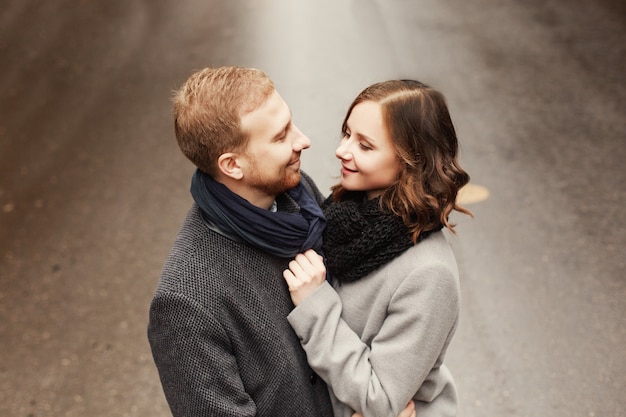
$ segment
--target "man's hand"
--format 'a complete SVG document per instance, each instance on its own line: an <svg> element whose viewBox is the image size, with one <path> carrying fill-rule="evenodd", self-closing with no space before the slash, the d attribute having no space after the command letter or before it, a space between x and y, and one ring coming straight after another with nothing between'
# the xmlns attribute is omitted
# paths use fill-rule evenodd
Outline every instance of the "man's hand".
<svg viewBox="0 0 626 417"><path fill-rule="evenodd" d="M289 264L289 269L283 270L283 275L288 285L292 300L296 306L323 284L326 276L326 269L324 265L323 258L310 248L302 254L298 254Z"/></svg>
<svg viewBox="0 0 626 417"><path fill-rule="evenodd" d="M415 409L414 402L411 400L404 409L403 409L398 417L416 417L416 413ZM360 413L355 413L351 416L354 417L363 417Z"/></svg>

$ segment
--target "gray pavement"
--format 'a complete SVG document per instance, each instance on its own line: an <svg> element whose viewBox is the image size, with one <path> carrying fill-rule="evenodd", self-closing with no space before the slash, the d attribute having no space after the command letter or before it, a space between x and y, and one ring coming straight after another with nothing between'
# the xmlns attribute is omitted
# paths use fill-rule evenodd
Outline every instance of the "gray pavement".
<svg viewBox="0 0 626 417"><path fill-rule="evenodd" d="M626 4L622 1L417 0L413 1L327 0L135 1L50 2L3 0L0 26L0 417L76 416L169 416L145 335L148 305L168 250L191 201L188 190L191 165L180 155L173 137L169 99L172 91L195 69L211 65L256 66L268 72L291 107L297 124L314 141L302 165L327 192L338 167L333 155L345 109L353 97L367 84L387 78L417 78L445 92L462 144L462 162L472 177L472 185L489 189L489 198L468 205L475 219L457 217L458 235L450 236L460 264L463 289L462 323L447 357L460 391L460 417L513 416L626 416L626 319L625 238L626 82Z"/></svg>

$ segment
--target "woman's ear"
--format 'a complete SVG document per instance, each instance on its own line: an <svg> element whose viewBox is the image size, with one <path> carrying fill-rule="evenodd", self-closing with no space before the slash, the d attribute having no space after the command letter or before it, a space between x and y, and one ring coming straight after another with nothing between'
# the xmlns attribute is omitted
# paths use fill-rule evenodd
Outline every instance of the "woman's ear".
<svg viewBox="0 0 626 417"><path fill-rule="evenodd" d="M236 180L240 180L243 176L243 171L241 166L239 162L240 155L236 153L223 153L218 159L218 167L221 172L225 175L231 178Z"/></svg>

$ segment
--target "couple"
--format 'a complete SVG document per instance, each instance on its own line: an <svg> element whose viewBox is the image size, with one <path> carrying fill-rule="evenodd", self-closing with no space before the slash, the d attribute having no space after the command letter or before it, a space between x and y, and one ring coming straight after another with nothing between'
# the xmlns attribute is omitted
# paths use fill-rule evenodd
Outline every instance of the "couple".
<svg viewBox="0 0 626 417"><path fill-rule="evenodd" d="M361 92L348 109L336 155L341 162L341 179L326 200L306 173L300 171L300 154L311 142L294 124L289 108L264 72L247 67L206 68L192 75L174 97L175 132L180 148L197 168L190 185L194 201L166 262L150 308L148 336L165 395L174 416L336 416L455 416L456 393L451 375L442 360L456 328L459 314L459 280L455 257L441 230L454 228L447 219L452 210L470 213L456 204L457 191L470 179L458 164L456 135L443 95L418 81L398 80L374 84Z"/></svg>

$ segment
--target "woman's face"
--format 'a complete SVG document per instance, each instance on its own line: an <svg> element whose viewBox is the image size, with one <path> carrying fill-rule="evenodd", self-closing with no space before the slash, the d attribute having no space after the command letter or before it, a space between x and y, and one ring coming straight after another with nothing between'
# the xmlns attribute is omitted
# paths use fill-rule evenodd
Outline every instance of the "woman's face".
<svg viewBox="0 0 626 417"><path fill-rule="evenodd" d="M340 145L336 151L337 158L341 160L341 184L346 190L355 191L366 191L368 200L380 196L384 190L396 182L401 170L401 164L396 154L395 146L384 123L381 105L372 101L365 101L354 107L346 123L347 127Z"/></svg>

